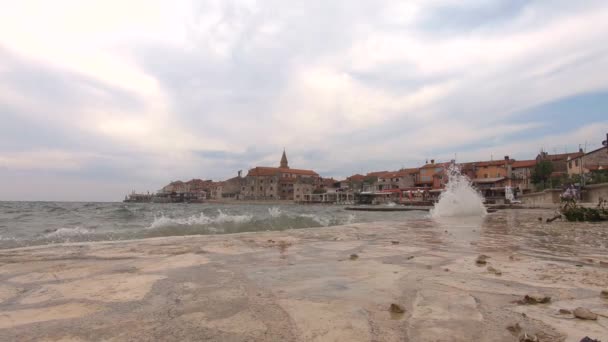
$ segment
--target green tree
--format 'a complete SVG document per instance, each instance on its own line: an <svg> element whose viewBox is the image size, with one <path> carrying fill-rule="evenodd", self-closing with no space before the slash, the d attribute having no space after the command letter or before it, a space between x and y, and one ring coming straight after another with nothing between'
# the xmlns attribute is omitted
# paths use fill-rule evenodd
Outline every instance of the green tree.
<svg viewBox="0 0 608 342"><path fill-rule="evenodd" d="M549 180L550 176L553 171L553 165L550 161L546 160L542 160L536 165L532 173L532 183L536 185L540 185L544 188L546 185L547 180Z"/></svg>

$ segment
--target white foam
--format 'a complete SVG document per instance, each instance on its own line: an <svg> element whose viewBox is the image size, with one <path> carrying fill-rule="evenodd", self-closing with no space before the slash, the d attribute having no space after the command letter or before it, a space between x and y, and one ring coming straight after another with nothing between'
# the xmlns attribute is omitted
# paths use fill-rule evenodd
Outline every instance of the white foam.
<svg viewBox="0 0 608 342"><path fill-rule="evenodd" d="M486 208L483 204L483 198L471 185L469 178L461 173L460 169L456 165L452 165L448 170L449 181L446 185L445 191L441 193L439 200L431 211L431 216L435 218L442 217L458 217L477 216L482 217L487 214Z"/></svg>
<svg viewBox="0 0 608 342"><path fill-rule="evenodd" d="M329 217L323 217L313 214L301 214L298 216L302 217L309 218L311 219L320 225L325 227L330 226L331 220Z"/></svg>
<svg viewBox="0 0 608 342"><path fill-rule="evenodd" d="M272 207L267 209L269 214L272 218L276 218L282 215L282 212L279 207Z"/></svg>
<svg viewBox="0 0 608 342"><path fill-rule="evenodd" d="M215 217L209 217L202 213L185 218L173 218L162 215L158 217L156 217L148 229L152 229L180 225L186 225L190 226L195 225L204 225L230 222L239 223L250 222L253 216L248 214L242 215L233 215L227 214L220 210L218 210L218 215Z"/></svg>
<svg viewBox="0 0 608 342"><path fill-rule="evenodd" d="M81 227L75 227L71 228L63 227L51 232L46 234L45 237L49 238L58 237L66 237L73 236L84 235L92 233L92 231Z"/></svg>

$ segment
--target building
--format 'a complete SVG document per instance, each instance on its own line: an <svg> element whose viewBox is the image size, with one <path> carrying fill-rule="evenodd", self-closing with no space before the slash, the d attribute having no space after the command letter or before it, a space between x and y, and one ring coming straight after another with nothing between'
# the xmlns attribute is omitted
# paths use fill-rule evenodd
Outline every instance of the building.
<svg viewBox="0 0 608 342"><path fill-rule="evenodd" d="M241 175L241 171L239 171L238 176L229 179L223 182L222 194L222 198L227 199L234 199L236 200L241 198L241 190L245 183L245 179Z"/></svg>
<svg viewBox="0 0 608 342"><path fill-rule="evenodd" d="M440 189L444 187L448 180L447 171L452 162L436 163L435 164L435 160L430 160L432 161L419 168L419 169L414 182L417 187L429 188L436 189Z"/></svg>
<svg viewBox="0 0 608 342"><path fill-rule="evenodd" d="M549 154L546 152L541 151L536 157L537 163L544 161L550 161L553 167L553 171L555 176L560 176L568 174L568 169L569 161L575 159L584 155L585 154L581 148L579 151L574 153L554 154Z"/></svg>
<svg viewBox="0 0 608 342"><path fill-rule="evenodd" d="M413 169L402 169L398 171L389 172L385 172L378 176L377 185L377 190L381 190L400 189L410 188L415 186L416 175L418 174L418 169Z"/></svg>
<svg viewBox="0 0 608 342"><path fill-rule="evenodd" d="M567 167L567 172L569 176L584 174L587 174L594 171L603 170L608 170L608 147L603 147L584 154L580 156L572 158L568 160Z"/></svg>
<svg viewBox="0 0 608 342"><path fill-rule="evenodd" d="M511 165L512 170L511 175L511 185L514 189L518 189L518 192L523 194L528 193L534 191L534 186L532 183L532 174L535 167L537 163L537 160L532 160L514 161Z"/></svg>
<svg viewBox="0 0 608 342"><path fill-rule="evenodd" d="M264 200L303 200L305 194L312 193L319 184L321 179L317 173L311 170L301 169L293 169L289 167L285 151L284 150L278 167L257 167L250 169L241 187L241 194L243 199Z"/></svg>

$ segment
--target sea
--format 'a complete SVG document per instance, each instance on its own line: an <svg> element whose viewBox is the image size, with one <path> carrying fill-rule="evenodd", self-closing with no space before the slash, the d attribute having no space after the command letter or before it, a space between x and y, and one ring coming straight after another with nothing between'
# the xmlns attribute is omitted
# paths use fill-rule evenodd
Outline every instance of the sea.
<svg viewBox="0 0 608 342"><path fill-rule="evenodd" d="M0 249L72 242L125 240L167 236L221 234L261 231L277 231L289 229L303 229L315 227L326 227L364 222L414 220L428 217L428 213L420 211L396 212L376 212L348 211L340 205L254 204L195 204L177 203L173 204L139 203L53 202L0 202Z"/></svg>

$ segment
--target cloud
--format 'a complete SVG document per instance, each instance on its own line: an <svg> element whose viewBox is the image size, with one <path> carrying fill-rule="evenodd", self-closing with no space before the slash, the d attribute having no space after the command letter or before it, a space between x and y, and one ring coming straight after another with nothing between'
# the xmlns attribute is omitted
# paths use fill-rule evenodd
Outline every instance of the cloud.
<svg viewBox="0 0 608 342"><path fill-rule="evenodd" d="M522 158L532 158L542 145L548 150L601 140L608 126L596 112L577 111L577 120L570 120L561 108L584 108L588 94L608 94L608 51L604 45L608 30L608 7L605 2L475 0L459 1L381 1L366 3L314 1L299 3L280 1L211 1L174 3L167 1L97 1L86 3L63 0L51 4L24 1L6 6L0 15L0 163L5 176L53 174L58 183L89 182L94 198L121 199L116 189L132 183L151 190L177 178L226 178L255 165L276 165L284 146L294 167L312 168L327 176L419 165L427 158L489 159L490 155L510 154ZM34 187L19 183L20 192L35 193ZM608 109L608 102L594 101L592 105Z"/></svg>

